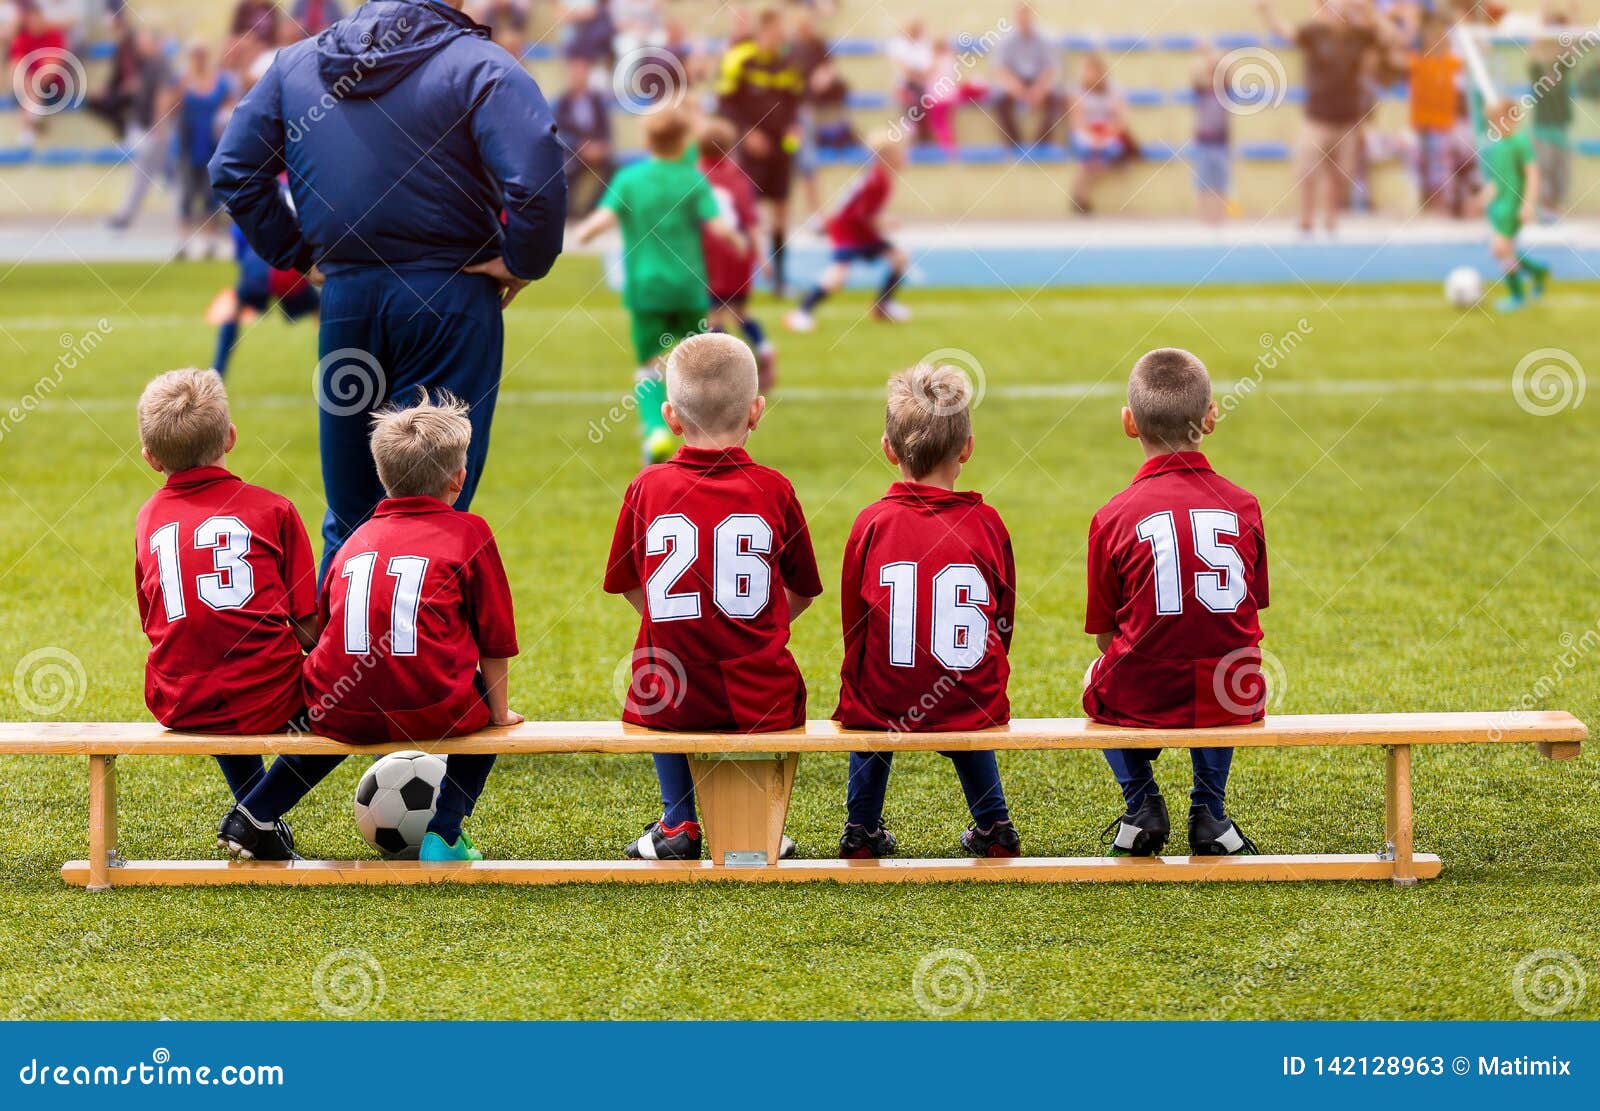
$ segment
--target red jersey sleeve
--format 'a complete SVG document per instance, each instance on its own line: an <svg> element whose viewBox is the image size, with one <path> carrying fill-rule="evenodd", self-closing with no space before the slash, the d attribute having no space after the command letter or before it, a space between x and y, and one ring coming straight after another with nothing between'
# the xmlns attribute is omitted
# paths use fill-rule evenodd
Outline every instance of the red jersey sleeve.
<svg viewBox="0 0 1600 1111"><path fill-rule="evenodd" d="M615 530L602 588L608 593L620 594L641 587L638 564L640 533L639 511L637 505L636 484L631 484L626 492Z"/></svg>
<svg viewBox="0 0 1600 1111"><path fill-rule="evenodd" d="M787 588L794 593L803 597L814 598L824 593L807 523L798 499L791 490L788 498L783 529L782 546L778 564Z"/></svg>
<svg viewBox="0 0 1600 1111"><path fill-rule="evenodd" d="M1266 609L1269 605L1269 582L1267 548L1264 529L1264 522L1258 510L1255 520L1257 560L1251 577L1251 587L1252 597L1258 609Z"/></svg>
<svg viewBox="0 0 1600 1111"><path fill-rule="evenodd" d="M996 584L998 592L997 613L998 633L1002 644L1009 655L1015 620L1017 594L1016 589L1016 575L1013 546L1007 531L995 514L996 527L1001 544L1001 564L1000 569L1001 581Z"/></svg>
<svg viewBox="0 0 1600 1111"><path fill-rule="evenodd" d="M282 570L289 604L289 616L293 621L314 618L318 615L319 605L317 590L316 566L309 537L303 522L292 504L285 503L281 535L281 549L284 553L285 565Z"/></svg>
<svg viewBox="0 0 1600 1111"><path fill-rule="evenodd" d="M862 594L865 558L863 530L859 518L851 532L844 550L841 575L841 609L845 654L848 659L853 642L865 636L868 608Z"/></svg>
<svg viewBox="0 0 1600 1111"><path fill-rule="evenodd" d="M516 656L518 652L512 596L502 561L492 535L486 535L467 565L464 595L467 601L475 639L481 658L502 659Z"/></svg>
<svg viewBox="0 0 1600 1111"><path fill-rule="evenodd" d="M1122 605L1122 585L1116 570L1111 548L1109 533L1098 514L1091 521L1087 551L1087 590L1085 631L1091 634L1110 633L1116 629L1116 616Z"/></svg>

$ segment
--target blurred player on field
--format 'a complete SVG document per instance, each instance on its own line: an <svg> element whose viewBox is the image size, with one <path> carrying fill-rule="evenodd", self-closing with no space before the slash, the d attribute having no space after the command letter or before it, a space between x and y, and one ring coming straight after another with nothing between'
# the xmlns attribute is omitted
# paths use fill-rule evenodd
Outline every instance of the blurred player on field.
<svg viewBox="0 0 1600 1111"><path fill-rule="evenodd" d="M1549 267L1520 250L1517 241L1525 225L1535 220L1542 175L1534 145L1527 133L1519 128L1522 109L1515 101L1503 100L1493 107L1487 136L1480 157L1485 179L1486 216L1491 230L1491 249L1502 270L1509 294L1496 305L1502 313L1521 309L1530 297L1541 298L1550 275Z"/></svg>
<svg viewBox="0 0 1600 1111"><path fill-rule="evenodd" d="M644 125L650 156L622 169L612 180L599 207L576 229L577 242L586 243L613 227L621 229L624 272L623 301L630 314L633 347L637 365L634 394L638 408L644 462L661 462L670 457L676 445L661 410L665 395L662 361L675 344L707 329L708 296L705 260L701 240L707 230L742 251L746 245L740 233L721 215L710 185L686 154L690 133L690 117L675 105L650 114Z"/></svg>
<svg viewBox="0 0 1600 1111"><path fill-rule="evenodd" d="M756 353L760 375L760 389L764 394L775 384L776 348L767 338L763 327L747 310L757 261L753 245L759 233L759 215L754 187L733 156L737 135L731 124L719 119L710 120L700 139L700 169L710 185L723 219L738 230L745 240L742 250L726 241L712 229L702 229L702 244L706 263L710 309L708 319L711 330L729 332L738 326Z"/></svg>
<svg viewBox="0 0 1600 1111"><path fill-rule="evenodd" d="M1149 352L1133 367L1121 423L1126 436L1140 440L1146 459L1130 486L1095 513L1089 529L1086 632L1095 635L1101 653L1086 676L1083 706L1093 721L1132 728L1181 729L1249 723L1265 716L1266 692L1261 669L1259 611L1268 605L1268 572L1261 510L1256 497L1216 474L1197 445L1214 427L1218 416L1206 367L1190 352L1169 348ZM1105 751L1124 795L1126 813L1107 827L1112 856L1158 856L1171 831L1167 808L1152 772L1159 748ZM1194 782L1188 819L1189 846L1195 855L1256 854L1256 847L1227 815L1224 800L1233 750L1220 748L1191 748Z"/></svg>
<svg viewBox="0 0 1600 1111"><path fill-rule="evenodd" d="M372 419L371 451L387 496L340 548L323 583L319 607L320 638L304 664L308 724L316 733L351 744L423 743L523 721L508 701L509 659L518 653L511 594L492 532L483 518L451 508L465 483L472 427L465 403L443 394L405 409L380 409ZM296 774L282 774L276 764L224 822L219 837L235 850L257 855L274 848L271 824L298 802L345 757L305 757ZM469 861L483 858L461 825L472 812L496 760L494 754L452 753L419 854L422 861Z"/></svg>
<svg viewBox="0 0 1600 1111"><path fill-rule="evenodd" d="M177 370L158 376L144 389L137 406L142 458L167 481L139 510L136 525L135 573L140 619L151 646L146 665L145 701L153 716L166 727L228 736L282 732L303 715L302 652L316 642L316 567L305 525L289 499L239 480L222 465L237 439L222 380L210 370ZM243 800L264 774L260 755L216 757L236 803ZM286 824L276 823L273 833L285 859L293 854L293 838ZM297 767L305 757L280 756L286 769Z"/></svg>
<svg viewBox="0 0 1600 1111"><path fill-rule="evenodd" d="M839 703L833 717L845 728L901 733L982 730L1008 723L1008 656L1015 616L1016 580L1010 537L997 512L975 492L955 490L956 481L974 449L970 415L971 385L960 371L948 367L918 366L890 379L883 453L903 479L857 517L844 552L841 595L845 647ZM1020 839L1010 819L994 751L944 752L954 764L973 822L959 839L963 850L983 858L1020 856ZM893 754L887 751L851 754L847 821L838 850L842 858L876 858L895 852L895 839L883 824L883 810Z"/></svg>
<svg viewBox="0 0 1600 1111"><path fill-rule="evenodd" d="M806 686L788 646L791 622L823 591L804 514L790 482L775 470L754 463L744 446L764 413L755 358L742 340L709 333L684 340L667 359L665 420L685 444L668 463L644 468L625 493L604 578L605 592L624 595L641 615L623 721L660 730L757 733L797 728L805 722ZM655 755L663 812L625 852L638 859L699 859L703 848L689 761L681 754Z"/></svg>
<svg viewBox="0 0 1600 1111"><path fill-rule="evenodd" d="M888 269L871 311L878 320L900 323L910 319L910 311L893 299L910 262L904 251L888 240L884 211L891 198L897 174L904 165L904 150L885 132L870 138L871 164L849 187L844 199L827 222L826 228L832 247L831 261L816 285L797 307L785 317L785 325L793 331L810 332L815 328L814 313L819 304L842 287L853 264L886 261Z"/></svg>
<svg viewBox="0 0 1600 1111"><path fill-rule="evenodd" d="M297 271L274 269L256 254L236 225L232 231L239 277L235 286L218 292L207 313L207 322L218 328L217 345L212 367L220 375L226 374L241 328L250 326L275 303L288 321L292 322L309 317L315 320L320 308L320 294L307 276Z"/></svg>

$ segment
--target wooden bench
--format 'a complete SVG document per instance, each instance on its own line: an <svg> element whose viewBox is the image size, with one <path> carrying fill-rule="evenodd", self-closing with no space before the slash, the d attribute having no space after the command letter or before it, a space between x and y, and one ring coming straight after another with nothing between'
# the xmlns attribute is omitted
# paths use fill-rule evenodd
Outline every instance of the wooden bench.
<svg viewBox="0 0 1600 1111"><path fill-rule="evenodd" d="M1418 745L1532 743L1543 756L1561 760L1577 757L1588 728L1565 711L1530 712L1273 716L1255 725L1189 730L1127 730L1074 719L1016 720L1004 729L960 734L880 734L845 731L830 721L812 721L802 730L757 735L665 734L614 723L531 723L426 745L349 746L309 736L222 737L170 732L154 724L82 723L0 724L0 755L75 755L89 758L89 859L69 862L62 869L64 881L96 891L123 885L647 882L832 880L846 882L1003 881L1047 882L1388 879L1403 885L1439 875L1440 859L1413 850L1412 751ZM1384 847L1372 854L1230 857L950 859L861 861L777 859L799 755L808 752L1001 750L1100 750L1119 747L1228 748L1374 746L1386 749L1386 802ZM571 861L497 861L439 864L374 860L243 863L221 860L127 862L117 852L117 759L122 756L310 753L366 756L418 747L439 753L551 754L680 752L690 755L711 860L691 862Z"/></svg>

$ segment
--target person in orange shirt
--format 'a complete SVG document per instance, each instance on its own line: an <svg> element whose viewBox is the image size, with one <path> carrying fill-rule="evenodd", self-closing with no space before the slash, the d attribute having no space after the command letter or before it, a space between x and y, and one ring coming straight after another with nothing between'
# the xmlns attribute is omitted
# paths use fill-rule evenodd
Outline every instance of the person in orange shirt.
<svg viewBox="0 0 1600 1111"><path fill-rule="evenodd" d="M1410 98L1410 115L1417 142L1417 170L1419 195L1423 209L1446 207L1448 187L1456 168L1453 153L1453 134L1457 125L1460 94L1458 85L1463 67L1462 60L1454 54L1449 40L1450 23L1437 13L1430 12L1424 18L1421 29L1421 48L1409 56Z"/></svg>

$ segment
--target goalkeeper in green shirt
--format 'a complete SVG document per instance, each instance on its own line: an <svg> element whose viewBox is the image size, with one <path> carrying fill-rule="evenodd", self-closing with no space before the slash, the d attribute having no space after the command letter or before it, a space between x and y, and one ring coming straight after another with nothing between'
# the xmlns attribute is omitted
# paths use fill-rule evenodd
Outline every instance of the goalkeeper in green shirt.
<svg viewBox="0 0 1600 1111"><path fill-rule="evenodd" d="M708 330L707 278L702 246L703 227L743 251L745 237L724 218L707 180L687 154L692 123L686 111L669 105L648 116L644 129L650 156L621 169L613 178L598 209L575 230L578 242L585 243L611 229L621 229L624 277L623 300L631 319L632 342L638 367L633 395L639 414L644 463L665 462L677 446L661 412L666 396L663 371L667 354L684 338Z"/></svg>
<svg viewBox="0 0 1600 1111"><path fill-rule="evenodd" d="M1486 214L1491 230L1491 248L1503 271L1508 293L1496 306L1502 313L1522 308L1530 297L1541 297L1550 274L1549 268L1518 249L1517 240L1524 225L1534 220L1541 179L1535 148L1528 134L1518 130L1522 108L1514 101L1504 100L1494 106L1480 158L1485 180Z"/></svg>

